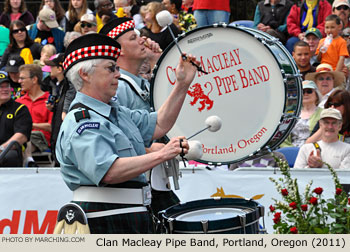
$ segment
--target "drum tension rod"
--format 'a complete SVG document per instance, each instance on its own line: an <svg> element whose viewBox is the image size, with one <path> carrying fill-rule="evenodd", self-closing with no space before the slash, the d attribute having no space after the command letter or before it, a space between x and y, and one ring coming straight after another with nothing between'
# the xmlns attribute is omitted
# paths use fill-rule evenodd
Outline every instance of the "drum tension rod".
<svg viewBox="0 0 350 252"><path fill-rule="evenodd" d="M208 232L208 227L209 221L207 220L201 220L202 228L204 233L207 234Z"/></svg>
<svg viewBox="0 0 350 252"><path fill-rule="evenodd" d="M279 42L279 39L275 38L268 39L263 37L255 36L256 40L257 39L264 44L273 45Z"/></svg>

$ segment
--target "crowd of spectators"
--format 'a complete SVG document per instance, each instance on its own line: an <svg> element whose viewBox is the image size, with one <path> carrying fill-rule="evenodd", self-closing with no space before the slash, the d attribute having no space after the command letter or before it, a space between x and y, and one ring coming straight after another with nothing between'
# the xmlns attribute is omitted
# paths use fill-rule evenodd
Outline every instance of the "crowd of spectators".
<svg viewBox="0 0 350 252"><path fill-rule="evenodd" d="M134 0L93 0L94 10L89 9L88 0L70 0L66 11L58 0L42 0L37 14L27 11L25 0L5 0L4 7L0 16L0 67L2 79L2 89L6 89L9 82L11 100L25 105L31 116L32 132L24 145L24 166L36 166L31 152L43 151L54 152L55 141L61 124L75 95L74 87L64 78L62 63L65 49L75 38L100 31L104 25L114 19L123 18L133 18L141 36L145 36L158 43L162 51L173 41L169 28L176 35L204 26L220 22L229 23L231 10L229 0L218 1L200 0L169 0L147 1L143 6ZM303 97L301 115L290 135L280 147L293 146L301 147L306 143L311 143L322 139L318 121L323 108L337 108L343 116L343 126L339 132L343 141L350 142L349 93L350 61L349 57L350 33L350 5L348 0L303 0L299 1L287 0L262 0L256 4L253 27L279 39L291 54L303 78ZM157 23L156 14L167 9L173 17L173 24L164 28ZM140 68L139 74L149 80L154 63L146 61ZM4 120L1 112L8 101L6 97L0 104L0 120ZM8 134L7 139L1 139L0 146L6 147L12 135Z"/></svg>

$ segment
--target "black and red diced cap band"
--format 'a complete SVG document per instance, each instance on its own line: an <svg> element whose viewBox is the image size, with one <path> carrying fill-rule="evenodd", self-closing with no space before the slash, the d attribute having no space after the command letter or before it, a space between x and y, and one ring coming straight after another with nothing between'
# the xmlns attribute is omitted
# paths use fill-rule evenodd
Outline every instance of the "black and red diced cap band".
<svg viewBox="0 0 350 252"><path fill-rule="evenodd" d="M99 33L102 34L104 34L116 40L117 38L126 32L130 30L134 30L135 28L135 23L133 19L129 18L117 18L119 19L114 19L109 22L105 25L103 26Z"/></svg>
<svg viewBox="0 0 350 252"><path fill-rule="evenodd" d="M67 48L65 54L65 59L62 65L66 73L74 64L82 61L90 59L97 59L101 58L108 59L117 60L120 54L121 47L119 43L105 35L94 33L95 34L90 34L79 37L71 42Z"/></svg>

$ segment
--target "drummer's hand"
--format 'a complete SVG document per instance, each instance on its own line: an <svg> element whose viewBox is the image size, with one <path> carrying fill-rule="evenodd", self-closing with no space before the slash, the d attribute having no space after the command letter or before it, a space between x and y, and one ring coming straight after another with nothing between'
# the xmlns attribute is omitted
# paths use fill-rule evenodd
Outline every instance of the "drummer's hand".
<svg viewBox="0 0 350 252"><path fill-rule="evenodd" d="M153 144L149 147L151 148L146 148L146 153L149 153L158 151L162 149L162 147L163 149L165 145L164 143L160 143L154 142L156 143L151 143Z"/></svg>
<svg viewBox="0 0 350 252"><path fill-rule="evenodd" d="M298 37L300 40L304 40L305 35L304 31L303 33L300 33L299 32Z"/></svg>
<svg viewBox="0 0 350 252"><path fill-rule="evenodd" d="M195 76L197 69L194 65L191 64L191 60L200 67L200 62L196 60L196 57L190 54L189 53L186 60L183 60L182 57L180 57L180 61L176 69L176 79L178 84L185 85L188 87L192 82ZM185 52L184 55L186 55Z"/></svg>
<svg viewBox="0 0 350 252"><path fill-rule="evenodd" d="M144 39L144 46L145 44L147 54L147 58L152 62L154 61L155 62L158 60L162 53L163 52L158 43L147 37L143 36L142 38Z"/></svg>
<svg viewBox="0 0 350 252"><path fill-rule="evenodd" d="M175 157L183 152L185 154L187 154L189 149L189 145L187 140L182 136L178 137L175 137L170 140L160 151L162 152L162 156L166 159L164 160L169 160ZM181 144L180 142L181 140Z"/></svg>

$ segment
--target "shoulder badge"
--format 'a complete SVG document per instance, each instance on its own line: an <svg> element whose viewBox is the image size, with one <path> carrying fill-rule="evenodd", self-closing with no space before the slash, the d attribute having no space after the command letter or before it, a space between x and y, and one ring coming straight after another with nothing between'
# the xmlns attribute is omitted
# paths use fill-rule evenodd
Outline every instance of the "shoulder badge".
<svg viewBox="0 0 350 252"><path fill-rule="evenodd" d="M74 113L74 114L76 122L78 122L83 119L89 119L90 117L88 110L84 109L81 110Z"/></svg>

